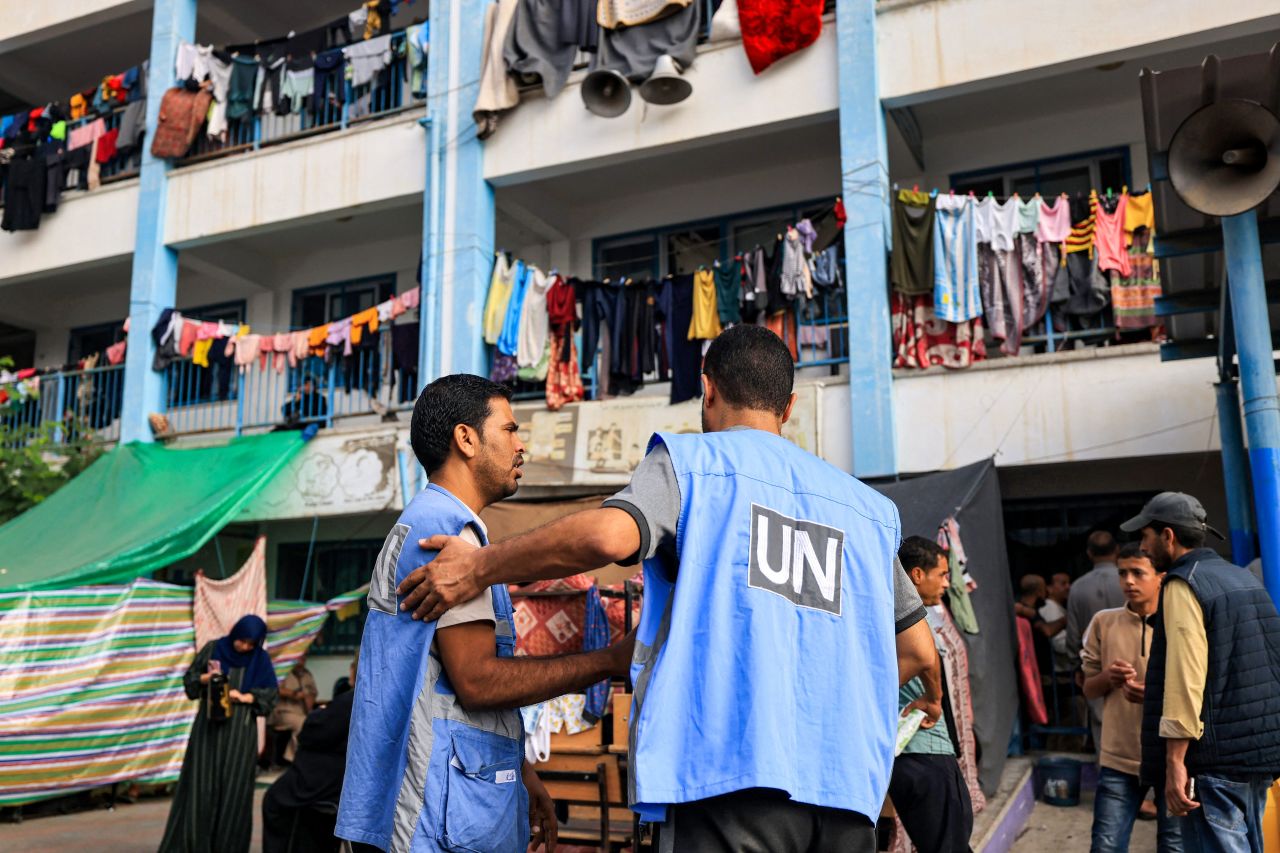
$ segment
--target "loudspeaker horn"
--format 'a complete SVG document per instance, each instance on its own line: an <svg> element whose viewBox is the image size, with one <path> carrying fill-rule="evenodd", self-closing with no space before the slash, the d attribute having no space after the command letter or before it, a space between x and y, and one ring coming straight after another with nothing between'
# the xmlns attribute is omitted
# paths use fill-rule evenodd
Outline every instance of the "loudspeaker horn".
<svg viewBox="0 0 1280 853"><path fill-rule="evenodd" d="M1229 216L1245 212L1259 205L1280 186L1280 120L1273 112L1257 102L1244 99L1227 99L1199 108L1184 120L1172 137L1168 151L1169 179L1179 197L1192 209L1212 216Z"/></svg>
<svg viewBox="0 0 1280 853"><path fill-rule="evenodd" d="M677 65L672 57L664 54L658 60L652 75L639 86L640 95L645 101L657 105L671 105L684 100L692 93L692 85L681 76Z"/></svg>
<svg viewBox="0 0 1280 853"><path fill-rule="evenodd" d="M591 72L582 83L581 92L586 109L599 116L610 118L619 116L628 110L631 100L630 86L625 76L616 70L598 69Z"/></svg>

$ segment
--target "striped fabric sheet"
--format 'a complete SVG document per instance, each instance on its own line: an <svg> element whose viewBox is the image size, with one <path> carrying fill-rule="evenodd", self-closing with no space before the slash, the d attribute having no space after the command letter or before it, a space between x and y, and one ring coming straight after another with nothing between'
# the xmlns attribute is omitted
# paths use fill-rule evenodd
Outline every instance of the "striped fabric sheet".
<svg viewBox="0 0 1280 853"><path fill-rule="evenodd" d="M126 586L100 586L51 591L0 593L0 805L11 806L125 780L172 781L178 777L195 707L184 695L180 678L193 659L192 589L139 579ZM324 604L273 601L269 608L269 648L282 676L315 638L331 610L349 610L364 594L359 589Z"/></svg>

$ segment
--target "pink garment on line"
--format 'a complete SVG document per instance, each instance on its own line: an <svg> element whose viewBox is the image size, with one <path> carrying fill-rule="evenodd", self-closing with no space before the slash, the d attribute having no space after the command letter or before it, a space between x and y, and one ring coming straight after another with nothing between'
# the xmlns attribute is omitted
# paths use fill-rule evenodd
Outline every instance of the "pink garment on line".
<svg viewBox="0 0 1280 853"><path fill-rule="evenodd" d="M351 332L351 318L348 317L330 324L326 344L330 346L337 346L341 343L344 347L343 354L349 357L352 353Z"/></svg>
<svg viewBox="0 0 1280 853"><path fill-rule="evenodd" d="M234 363L239 366L242 372L258 358L261 340L261 336L254 334L248 334L241 336L235 336L227 339L225 354L234 357Z"/></svg>
<svg viewBox="0 0 1280 853"><path fill-rule="evenodd" d="M73 150L89 145L106 133L106 125L104 119L100 118L94 121L73 129L69 133L67 143L68 150Z"/></svg>
<svg viewBox="0 0 1280 853"><path fill-rule="evenodd" d="M1123 277L1130 277L1132 271L1125 239L1124 223L1127 207L1128 193L1120 193L1114 212L1107 213L1101 198L1096 207L1096 225L1094 235L1094 241L1099 271L1115 270Z"/></svg>
<svg viewBox="0 0 1280 853"><path fill-rule="evenodd" d="M216 580L206 577L202 570L197 572L193 606L193 616L197 651L209 642L228 634L237 621L245 615L254 614L266 620L267 608L265 573L265 536L260 536L255 543L253 551L243 566L229 578Z"/></svg>
<svg viewBox="0 0 1280 853"><path fill-rule="evenodd" d="M112 365L117 365L124 361L126 350L127 341L121 341L106 348L106 354L108 363Z"/></svg>
<svg viewBox="0 0 1280 853"><path fill-rule="evenodd" d="M281 333L273 335L272 348L275 354L274 363L274 368L277 373L283 373L287 358L291 366L294 360L293 353L294 349L293 336L289 333Z"/></svg>
<svg viewBox="0 0 1280 853"><path fill-rule="evenodd" d="M199 327L196 340L204 340L213 339L219 337L219 328L220 324L216 322L202 322Z"/></svg>
<svg viewBox="0 0 1280 853"><path fill-rule="evenodd" d="M419 306L420 296L420 291L417 287L398 295L401 303L405 309L414 309Z"/></svg>
<svg viewBox="0 0 1280 853"><path fill-rule="evenodd" d="M183 320L181 335L179 340L178 351L181 356L186 357L190 355L194 344L197 339L198 334L201 327L199 323L189 320Z"/></svg>
<svg viewBox="0 0 1280 853"><path fill-rule="evenodd" d="M1071 229L1069 202L1066 198L1059 196L1052 207L1047 204L1041 199L1040 219L1037 226L1036 235L1037 240L1042 243L1061 243L1066 240L1070 233Z"/></svg>
<svg viewBox="0 0 1280 853"><path fill-rule="evenodd" d="M299 361L306 359L310 355L309 331L298 331L290 334L292 342L292 348L289 353L289 367L296 367Z"/></svg>

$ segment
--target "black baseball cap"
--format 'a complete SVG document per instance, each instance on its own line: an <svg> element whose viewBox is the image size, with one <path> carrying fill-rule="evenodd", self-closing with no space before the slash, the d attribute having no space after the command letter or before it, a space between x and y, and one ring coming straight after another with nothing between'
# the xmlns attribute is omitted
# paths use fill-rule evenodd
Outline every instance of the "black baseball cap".
<svg viewBox="0 0 1280 853"><path fill-rule="evenodd" d="M1206 523L1207 514L1199 501L1193 496L1179 492L1162 492L1148 501L1138 515L1120 525L1120 530L1131 533L1139 531L1158 522L1168 525L1206 531L1221 539L1226 539L1220 532Z"/></svg>

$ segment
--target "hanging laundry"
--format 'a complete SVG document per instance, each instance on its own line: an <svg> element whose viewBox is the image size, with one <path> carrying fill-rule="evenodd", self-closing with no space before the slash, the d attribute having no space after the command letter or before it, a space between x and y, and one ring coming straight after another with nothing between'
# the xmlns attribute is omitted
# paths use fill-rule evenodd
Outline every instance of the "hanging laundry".
<svg viewBox="0 0 1280 853"><path fill-rule="evenodd" d="M1143 248L1150 253L1153 249L1149 242L1155 232L1153 194L1149 191L1144 193L1129 195L1124 220L1125 241L1127 245L1131 245L1134 238L1134 232L1141 228L1145 228L1149 243Z"/></svg>
<svg viewBox="0 0 1280 853"><path fill-rule="evenodd" d="M775 62L814 43L821 33L824 0L738 0L738 12L743 45L753 72L759 74Z"/></svg>
<svg viewBox="0 0 1280 853"><path fill-rule="evenodd" d="M398 296L400 302L406 310L412 310L418 308L421 293L420 289L415 287L402 293Z"/></svg>
<svg viewBox="0 0 1280 853"><path fill-rule="evenodd" d="M769 314L765 319L764 326L783 340L791 354L793 361L798 359L799 335L797 325L797 316L794 310L789 309L782 312Z"/></svg>
<svg viewBox="0 0 1280 853"><path fill-rule="evenodd" d="M305 360L311 353L312 347L311 342L311 331L297 331L290 334L292 346L289 352L289 365L292 369L297 366L299 362ZM326 332L319 336L322 342Z"/></svg>
<svg viewBox="0 0 1280 853"><path fill-rule="evenodd" d="M521 312L532 271L521 261L517 260L512 271L513 283L511 294L508 300L506 314L504 318L501 332L495 346L502 355L516 356L519 347Z"/></svg>
<svg viewBox="0 0 1280 853"><path fill-rule="evenodd" d="M804 218L795 224L795 229L800 235L805 254L808 255L814 253L814 247L818 234L812 223L808 218Z"/></svg>
<svg viewBox="0 0 1280 853"><path fill-rule="evenodd" d="M228 337L223 353L232 357L234 363L239 369L242 374L258 359L260 350L261 336L256 334L246 333Z"/></svg>
<svg viewBox="0 0 1280 853"><path fill-rule="evenodd" d="M352 315L351 320L351 343L358 346L362 341L365 328L371 333L376 333L379 327L379 312L377 307L373 307Z"/></svg>
<svg viewBox="0 0 1280 853"><path fill-rule="evenodd" d="M116 365L120 364L124 361L126 353L127 341L123 340L106 348L106 355L108 363L112 365Z"/></svg>
<svg viewBox="0 0 1280 853"><path fill-rule="evenodd" d="M1079 252L1086 252L1093 257L1094 237L1096 228L1097 192L1091 191L1087 199L1073 198L1069 200L1072 228L1064 243L1063 252L1068 255Z"/></svg>
<svg viewBox="0 0 1280 853"><path fill-rule="evenodd" d="M335 49L318 54L314 60L313 77L313 92L311 101L312 113L318 120L324 119L326 107L338 108L345 102L344 59L342 49Z"/></svg>
<svg viewBox="0 0 1280 853"><path fill-rule="evenodd" d="M899 292L912 295L928 293L935 289L934 253L936 208L934 199L929 193L902 189L897 193L893 203L893 236L890 263L890 281L893 288Z"/></svg>
<svg viewBox="0 0 1280 853"><path fill-rule="evenodd" d="M339 346L343 347L342 355L349 357L352 353L351 317L347 317L329 324L325 342L328 347L335 347Z"/></svg>
<svg viewBox="0 0 1280 853"><path fill-rule="evenodd" d="M895 351L894 368L924 368L940 366L956 369L967 367L975 361L985 360L986 354L981 316L962 323L950 323L936 318L929 295L912 296L890 293L890 318Z"/></svg>
<svg viewBox="0 0 1280 853"><path fill-rule="evenodd" d="M388 34L342 48L342 53L349 64L348 69L349 80L353 86L361 86L370 84L376 75L391 64L393 58L391 50L391 36Z"/></svg>
<svg viewBox="0 0 1280 853"><path fill-rule="evenodd" d="M250 56L235 56L232 61L227 93L226 117L229 122L240 122L252 118L255 112L254 105L259 73L259 61Z"/></svg>
<svg viewBox="0 0 1280 853"><path fill-rule="evenodd" d="M1058 245L1051 243L1041 243L1032 233L1019 233L1015 239L1014 257L1020 265L1023 295L1022 330L1027 330L1042 320L1048 307L1059 263L1060 253Z"/></svg>
<svg viewBox="0 0 1280 853"><path fill-rule="evenodd" d="M485 342L490 345L496 345L500 336L511 296L516 272L516 264L512 264L502 252L496 253L483 315L482 329Z"/></svg>
<svg viewBox="0 0 1280 853"><path fill-rule="evenodd" d="M329 336L329 332L330 324L324 324L320 326L314 327L307 332L308 340L309 354L319 356L323 356L327 345L326 342Z"/></svg>
<svg viewBox="0 0 1280 853"><path fill-rule="evenodd" d="M559 23L561 12L561 0L521 0L512 12L503 49L503 65L508 73L529 80L540 80L546 97L554 98L563 90L572 69L578 46L560 44ZM499 16L505 10L499 9Z"/></svg>
<svg viewBox="0 0 1280 853"><path fill-rule="evenodd" d="M1021 346L1023 307L1023 287L1021 259L1011 250L997 250L989 243L979 243L977 247L979 284L987 327L994 339L1001 342L1000 350L1007 355L1017 355Z"/></svg>
<svg viewBox="0 0 1280 853"><path fill-rule="evenodd" d="M938 194L935 200L935 220L933 238L933 307L939 319L954 323L962 323L981 316L982 306L979 284L974 205L968 195Z"/></svg>
<svg viewBox="0 0 1280 853"><path fill-rule="evenodd" d="M429 22L410 26L405 31L405 43L408 55L407 62L410 78L409 82L411 94L419 98L425 97L426 93L427 67L427 62L429 50ZM487 37L483 43L487 44Z"/></svg>
<svg viewBox="0 0 1280 853"><path fill-rule="evenodd" d="M740 260L735 259L725 264L717 263L714 269L716 293L716 302L719 319L722 326L732 325L742 321L740 306L742 287L742 264Z"/></svg>
<svg viewBox="0 0 1280 853"><path fill-rule="evenodd" d="M801 294L806 298L812 298L813 292L811 273L800 233L793 227L788 227L784 238L780 277L780 288L782 293L792 300Z"/></svg>
<svg viewBox="0 0 1280 853"><path fill-rule="evenodd" d="M1145 249L1147 229L1143 225L1133 232L1133 243L1128 250L1129 274L1113 273L1111 279L1111 300L1115 324L1118 329L1139 329L1157 326L1161 322L1155 313L1154 300L1163 294L1159 274L1159 261Z"/></svg>
<svg viewBox="0 0 1280 853"><path fill-rule="evenodd" d="M694 288L692 275L683 275L669 278L663 283L658 296L658 313L662 316L669 331L666 338L669 350L671 370L671 390L670 403L674 405L701 396L701 344L697 341L691 341L686 334L680 334L680 330L687 330L693 321L694 307Z"/></svg>
<svg viewBox="0 0 1280 853"><path fill-rule="evenodd" d="M987 243L996 250L1006 252L1012 249L1018 221L1018 198L1014 196L1001 203L992 196L987 196L978 202L975 211L975 225L976 239L979 244Z"/></svg>
<svg viewBox="0 0 1280 853"><path fill-rule="evenodd" d="M106 124L103 119L99 118L73 129L69 133L67 143L68 150L74 150L89 145L106 133Z"/></svg>
<svg viewBox="0 0 1280 853"><path fill-rule="evenodd" d="M548 276L536 267L530 267L518 328L517 363L520 368L536 368L543 358L546 350L549 333L549 320L547 312L547 292L557 277Z"/></svg>
<svg viewBox="0 0 1280 853"><path fill-rule="evenodd" d="M722 330L718 311L715 273L708 269L700 269L693 275L693 312L687 334L689 340L701 339L711 340L719 336Z"/></svg>
<svg viewBox="0 0 1280 853"><path fill-rule="evenodd" d="M613 29L642 25L655 21L671 13L677 9L690 5L691 0L600 0L596 5L596 20L600 28ZM576 38L565 43L577 44Z"/></svg>
<svg viewBox="0 0 1280 853"><path fill-rule="evenodd" d="M1017 198L1017 218L1016 229L1017 233L1035 233L1038 227L1041 205L1041 199L1038 193L1030 200L1026 201Z"/></svg>
<svg viewBox="0 0 1280 853"><path fill-rule="evenodd" d="M947 601L954 619L961 629L970 635L979 633L979 625L970 596L977 588L977 584L967 567L967 556L960 537L960 524L954 517L949 517L940 524L935 537L935 542L946 551L948 557L950 585L946 593Z"/></svg>
<svg viewBox="0 0 1280 853"><path fill-rule="evenodd" d="M186 155L206 118L213 97L206 88L192 93L181 87L175 87L166 91L162 98L156 131L151 145L151 152L154 157L162 159L180 158Z"/></svg>
<svg viewBox="0 0 1280 853"><path fill-rule="evenodd" d="M590 66L591 70L608 70L615 71L634 83L640 83L652 75L660 58L669 55L679 70L685 70L693 65L697 52L697 41L702 29L700 25L703 3L691 3L671 14L639 27L625 27L618 29L601 29L597 51Z"/></svg>
<svg viewBox="0 0 1280 853"><path fill-rule="evenodd" d="M162 310L150 333L155 344L152 369L158 371L166 370L171 363L179 358L178 349L178 344L183 325L183 319L181 314L170 307Z"/></svg>
<svg viewBox="0 0 1280 853"><path fill-rule="evenodd" d="M274 368L277 374L283 373L286 365L294 366L294 336L289 333L278 333L273 336L272 349L275 353Z"/></svg>
<svg viewBox="0 0 1280 853"><path fill-rule="evenodd" d="M520 96L514 75L509 73L503 54L513 20L521 0L496 0L487 7L484 27L482 64L477 96L472 115L477 127L477 136L481 139L486 139L496 130L500 115L518 105Z"/></svg>
<svg viewBox="0 0 1280 853"><path fill-rule="evenodd" d="M197 321L184 319L182 322L178 346L178 354L184 357L189 356L195 343L198 339L201 328L201 324Z"/></svg>
<svg viewBox="0 0 1280 853"><path fill-rule="evenodd" d="M831 290L843 287L842 272L840 266L837 246L833 245L819 251L813 257L813 282L819 288Z"/></svg>
<svg viewBox="0 0 1280 853"><path fill-rule="evenodd" d="M230 577L222 579L210 579L200 570L196 575L192 614L195 631L195 649L201 649L207 643L229 633L233 625L244 615L251 614L267 619L265 536L259 536L246 562Z"/></svg>
<svg viewBox="0 0 1280 853"><path fill-rule="evenodd" d="M233 68L231 63L224 61L215 55L208 58L208 79L211 84L211 90L214 100L209 112L206 128L206 135L211 140L220 141L225 139L228 128L228 99L231 76Z"/></svg>
<svg viewBox="0 0 1280 853"><path fill-rule="evenodd" d="M585 398L585 389L583 385L579 368L578 356L573 334L560 331L552 333L549 350L552 354L546 378L545 395L547 407L554 412L568 403L580 401Z"/></svg>
<svg viewBox="0 0 1280 853"><path fill-rule="evenodd" d="M1123 192L1116 197L1100 199L1095 211L1096 215L1096 224L1094 238L1099 270L1104 272L1114 270L1124 277L1131 275L1125 232L1126 211L1128 199L1128 192Z"/></svg>
<svg viewBox="0 0 1280 853"><path fill-rule="evenodd" d="M1070 204L1065 194L1055 199L1054 205L1050 206L1041 198L1040 203L1040 212L1036 230L1037 240L1042 243L1063 243L1069 235L1071 230Z"/></svg>
<svg viewBox="0 0 1280 853"><path fill-rule="evenodd" d="M308 68L296 70L286 68L281 82L280 99L276 108L276 115L286 115L292 113L300 113L304 110L307 101L311 100L315 91L315 70L313 66Z"/></svg>
<svg viewBox="0 0 1280 853"><path fill-rule="evenodd" d="M1060 313L1081 317L1095 315L1108 305L1110 288L1104 275L1098 270L1097 261L1092 252L1078 250L1068 254L1064 246L1064 263L1058 267L1050 300Z"/></svg>

